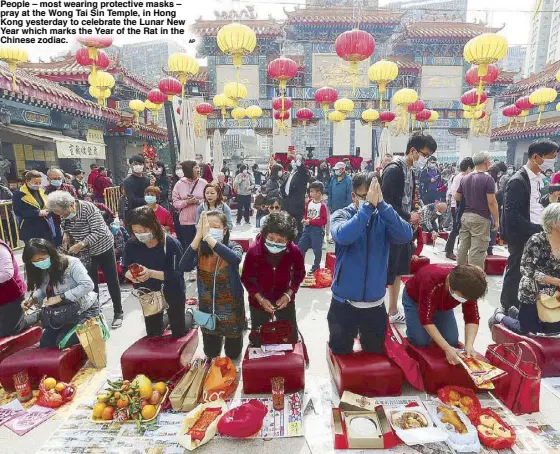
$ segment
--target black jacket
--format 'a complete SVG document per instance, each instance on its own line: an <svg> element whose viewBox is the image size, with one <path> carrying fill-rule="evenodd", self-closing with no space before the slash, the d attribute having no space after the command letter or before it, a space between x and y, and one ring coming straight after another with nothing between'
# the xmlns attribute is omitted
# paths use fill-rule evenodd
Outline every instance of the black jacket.
<svg viewBox="0 0 560 454"><path fill-rule="evenodd" d="M402 199L404 194L405 180L405 168L406 164L401 160L397 160L387 165L383 171L381 187L383 195L384 201L392 206L394 210L398 213L401 218L408 222L410 221L410 213L402 209ZM412 198L411 203L413 207L416 191L416 181L413 177Z"/></svg>
<svg viewBox="0 0 560 454"><path fill-rule="evenodd" d="M310 174L303 164L301 165L293 176L290 183L289 194L286 194L286 185L290 176L286 173L286 177L282 183L281 188L283 207L290 215L298 218L302 218L305 212L305 198L307 189L307 185L310 179Z"/></svg>
<svg viewBox="0 0 560 454"><path fill-rule="evenodd" d="M503 198L503 204L500 222L501 226L501 235L507 242L519 244L524 244L534 234L542 231L541 225L531 223L530 216L530 201L531 187L529 177L525 168L521 167L509 180L505 188Z"/></svg>

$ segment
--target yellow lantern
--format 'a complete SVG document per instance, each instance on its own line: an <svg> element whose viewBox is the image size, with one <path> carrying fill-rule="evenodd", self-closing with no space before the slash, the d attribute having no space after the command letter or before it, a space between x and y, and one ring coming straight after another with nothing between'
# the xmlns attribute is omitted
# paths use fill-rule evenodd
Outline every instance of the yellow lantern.
<svg viewBox="0 0 560 454"><path fill-rule="evenodd" d="M129 107L134 113L134 117L137 124L139 121L139 114L145 110L145 103L138 99L134 99L136 100L131 100L129 103Z"/></svg>
<svg viewBox="0 0 560 454"><path fill-rule="evenodd" d="M392 99L396 105L408 106L418 100L418 94L415 90L408 88L404 88L399 90L394 94Z"/></svg>
<svg viewBox="0 0 560 454"><path fill-rule="evenodd" d="M111 74L104 71L97 71L95 74L91 73L88 77L88 81L91 86L101 89L111 89L114 87L115 83L114 77Z"/></svg>
<svg viewBox="0 0 560 454"><path fill-rule="evenodd" d="M347 98L340 98L342 99L338 99L334 104L334 107L335 111L330 113L329 116L329 121L332 114L338 111L338 113L343 113L344 117L354 109L354 102L351 100Z"/></svg>
<svg viewBox="0 0 560 454"><path fill-rule="evenodd" d="M221 110L222 119L227 117L227 107L229 107L233 106L233 101L224 94L222 92L221 94L215 95L213 98L213 103L216 108Z"/></svg>
<svg viewBox="0 0 560 454"><path fill-rule="evenodd" d="M233 64L236 69L237 67L237 81L239 81L239 70L242 64L242 57L252 53L256 46L257 41L255 32L249 27L240 23L232 23L224 26L219 30L216 38L218 46L223 53L233 57Z"/></svg>
<svg viewBox="0 0 560 454"><path fill-rule="evenodd" d="M556 79L559 83L560 81L560 69L556 74Z"/></svg>
<svg viewBox="0 0 560 454"><path fill-rule="evenodd" d="M556 106L556 111L559 111L560 113L560 103L557 103Z"/></svg>
<svg viewBox="0 0 560 454"><path fill-rule="evenodd" d="M224 86L224 93L229 99L233 101L235 107L237 105L239 100L244 99L247 95L247 88L242 84L238 82L230 82Z"/></svg>
<svg viewBox="0 0 560 454"><path fill-rule="evenodd" d="M253 121L253 126L256 126L257 119L261 117L263 113L262 109L258 106L256 105L252 105L245 109L246 116Z"/></svg>
<svg viewBox="0 0 560 454"><path fill-rule="evenodd" d="M246 111L244 108L240 107L237 107L233 109L231 113L233 119L238 120L238 122L241 122L242 119L246 117Z"/></svg>
<svg viewBox="0 0 560 454"><path fill-rule="evenodd" d="M502 59L506 56L508 49L508 45L507 41L503 36L493 33L484 33L472 39L465 45L463 54L466 61L472 64L478 65L478 78L486 77L488 70L488 65L493 64Z"/></svg>
<svg viewBox="0 0 560 454"><path fill-rule="evenodd" d="M430 122L432 123L438 120L439 118L439 113L437 111L433 110L431 110L431 114L428 120L428 122Z"/></svg>
<svg viewBox="0 0 560 454"><path fill-rule="evenodd" d="M337 110L334 111L329 113L328 118L334 125L336 132L336 125L345 120L346 116L345 114Z"/></svg>
<svg viewBox="0 0 560 454"><path fill-rule="evenodd" d="M89 94L95 99L96 99L99 105L102 106L106 105L106 100L110 97L111 93L111 89L100 89L96 87L92 86L90 86L88 90Z"/></svg>
<svg viewBox="0 0 560 454"><path fill-rule="evenodd" d="M195 58L183 53L175 53L170 55L168 59L168 64L170 72L179 77L179 79L182 85L182 98L184 98L184 86L186 85L188 78L190 78L197 74L199 70L199 65Z"/></svg>
<svg viewBox="0 0 560 454"><path fill-rule="evenodd" d="M5 47L0 47L0 61L6 62L12 74L12 82L13 90L16 91L17 89L15 72L18 64L22 63L27 62L28 58L28 54L26 50L21 48Z"/></svg>
<svg viewBox="0 0 560 454"><path fill-rule="evenodd" d="M382 60L371 65L368 71L368 76L371 81L378 84L380 99L380 110L383 106L383 96L385 93L387 84L396 79L398 75L398 66L394 62L386 60Z"/></svg>
<svg viewBox="0 0 560 454"><path fill-rule="evenodd" d="M540 123L542 113L546 105L553 102L557 97L557 91L554 89L546 87L542 87L530 94L529 98L529 102L533 104L538 106L539 115L537 121L537 125L541 124Z"/></svg>
<svg viewBox="0 0 560 454"><path fill-rule="evenodd" d="M158 121L158 117L159 111L163 108L163 104L157 104L147 99L148 100L144 101L145 107L147 109L151 112L154 117L155 115L155 119L156 123Z"/></svg>
<svg viewBox="0 0 560 454"><path fill-rule="evenodd" d="M379 113L377 110L373 109L368 109L363 111L361 117L363 121L367 122L370 127L371 127L373 122L379 119Z"/></svg>

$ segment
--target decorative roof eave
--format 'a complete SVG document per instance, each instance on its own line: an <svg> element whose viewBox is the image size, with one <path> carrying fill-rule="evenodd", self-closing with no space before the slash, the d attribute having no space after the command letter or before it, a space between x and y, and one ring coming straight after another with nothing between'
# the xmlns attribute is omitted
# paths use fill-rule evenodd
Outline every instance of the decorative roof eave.
<svg viewBox="0 0 560 454"><path fill-rule="evenodd" d="M86 117L100 119L111 122L119 121L120 113L116 110L101 106L91 101L82 98L70 90L55 83L36 77L21 70L16 70L17 91L13 91L12 80L12 74L6 67L0 67L0 94L5 98L11 98L29 104L38 103L48 108Z"/></svg>
<svg viewBox="0 0 560 454"><path fill-rule="evenodd" d="M133 117L125 115L122 115L113 128L108 129L108 135L113 136L124 136L128 135L125 133L127 129L132 129L135 136L146 139L151 139L163 141L167 141L168 137L167 130L155 125L150 125L143 123L135 124Z"/></svg>
<svg viewBox="0 0 560 454"><path fill-rule="evenodd" d="M511 127L508 125L493 129L492 133L491 140L495 141L514 140L529 140L541 137L560 136L560 120L556 118L549 121L545 120L538 126L535 121L516 127Z"/></svg>
<svg viewBox="0 0 560 454"><path fill-rule="evenodd" d="M497 79L494 83L493 85L497 85L508 86L514 83L513 81L515 76L519 73L515 71L505 71L501 70L499 74Z"/></svg>
<svg viewBox="0 0 560 454"><path fill-rule="evenodd" d="M542 86L547 86L557 88L559 84L556 80L556 74L560 69L560 60L546 65L543 71L531 75L515 83L508 89L503 92L501 96L521 96L529 94L533 90Z"/></svg>
<svg viewBox="0 0 560 454"><path fill-rule="evenodd" d="M483 33L494 33L500 31L503 27L499 28L489 27L480 24L470 23L442 22L414 22L405 26L403 33L396 40L395 45L404 44L416 44L428 42L436 43L443 42L449 42L454 43L458 41L465 42Z"/></svg>
<svg viewBox="0 0 560 454"><path fill-rule="evenodd" d="M297 8L293 11L289 11L283 9L288 18L286 22L287 25L308 25L317 24L321 25L328 24L339 24L352 25L356 23L356 20L354 8L345 8L343 7L337 8L306 7L308 8ZM364 8L359 19L360 27L364 26L379 25L391 25L396 26L400 24L402 18L406 12L398 12L387 10L373 10L368 8Z"/></svg>

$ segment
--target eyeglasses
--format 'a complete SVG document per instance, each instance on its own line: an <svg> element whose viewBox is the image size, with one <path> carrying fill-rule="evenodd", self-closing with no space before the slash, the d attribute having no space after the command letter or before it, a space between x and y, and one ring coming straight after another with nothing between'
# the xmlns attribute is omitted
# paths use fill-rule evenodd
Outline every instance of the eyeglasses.
<svg viewBox="0 0 560 454"><path fill-rule="evenodd" d="M425 153L421 151L417 150L417 151L422 157L429 158L430 156L430 154L429 153Z"/></svg>
<svg viewBox="0 0 560 454"><path fill-rule="evenodd" d="M367 194L368 193L364 194L361 194L355 193L356 197L360 200L366 200Z"/></svg>
<svg viewBox="0 0 560 454"><path fill-rule="evenodd" d="M281 207L279 206L270 206L269 209L271 211L280 211L281 209Z"/></svg>

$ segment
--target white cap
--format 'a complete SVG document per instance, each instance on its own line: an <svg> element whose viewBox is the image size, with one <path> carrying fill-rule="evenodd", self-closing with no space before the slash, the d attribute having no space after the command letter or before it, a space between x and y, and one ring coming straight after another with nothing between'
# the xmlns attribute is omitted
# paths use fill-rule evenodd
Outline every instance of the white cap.
<svg viewBox="0 0 560 454"><path fill-rule="evenodd" d="M344 162L341 161L337 163L336 164L334 167L335 170L345 169L346 165Z"/></svg>

